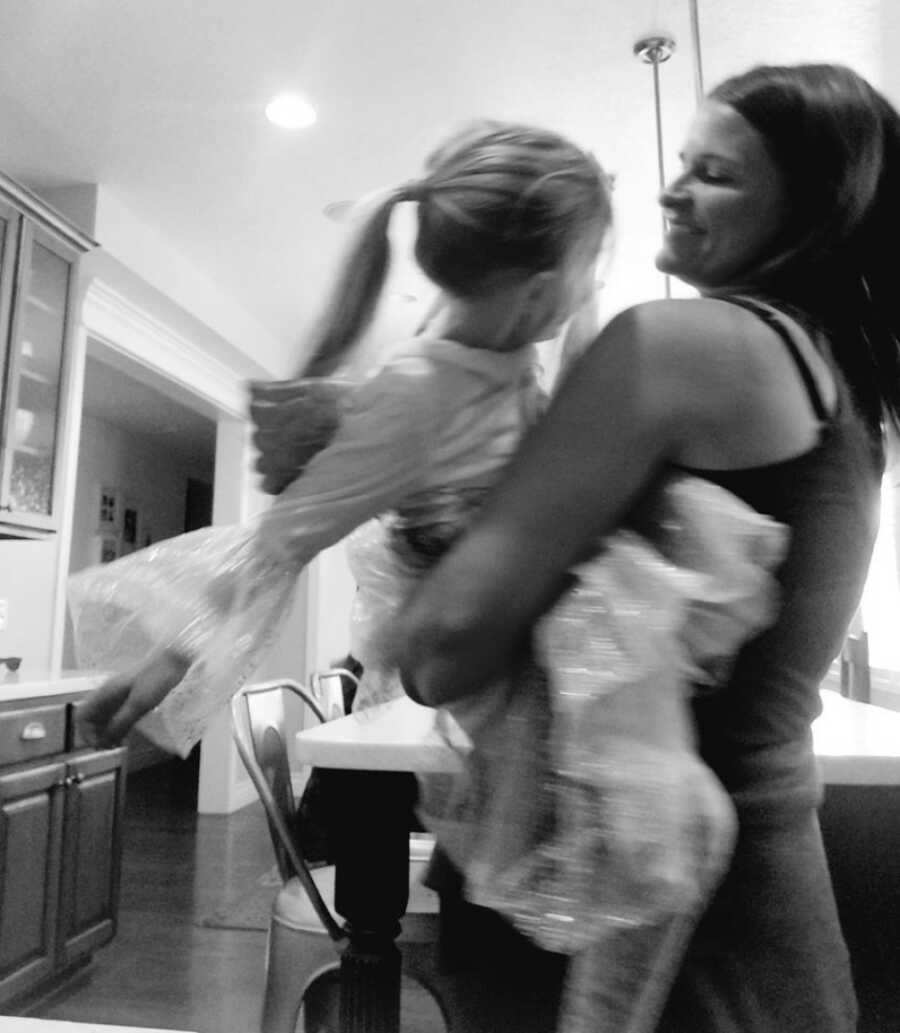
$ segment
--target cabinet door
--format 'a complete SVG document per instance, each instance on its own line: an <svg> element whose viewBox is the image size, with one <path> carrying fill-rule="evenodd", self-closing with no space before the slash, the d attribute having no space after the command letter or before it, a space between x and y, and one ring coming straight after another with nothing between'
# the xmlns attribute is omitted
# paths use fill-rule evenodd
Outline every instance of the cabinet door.
<svg viewBox="0 0 900 1033"><path fill-rule="evenodd" d="M11 207L0 202L0 450L6 437L5 430L7 411L5 401L9 356L8 338L11 301L19 236L21 225L21 215Z"/></svg>
<svg viewBox="0 0 900 1033"><path fill-rule="evenodd" d="M0 776L0 1003L23 993L53 972L57 947L58 907L65 765L59 762L10 771Z"/></svg>
<svg viewBox="0 0 900 1033"><path fill-rule="evenodd" d="M71 284L77 251L26 220L22 227L13 298L4 406L5 410L3 462L0 478L0 510L7 521L25 527L51 529L55 526L56 502L56 458L66 339L68 333Z"/></svg>
<svg viewBox="0 0 900 1033"><path fill-rule="evenodd" d="M67 965L112 939L116 928L121 862L122 817L124 801L124 763L126 748L75 755L67 764L63 852L63 865L60 913L60 966Z"/></svg>

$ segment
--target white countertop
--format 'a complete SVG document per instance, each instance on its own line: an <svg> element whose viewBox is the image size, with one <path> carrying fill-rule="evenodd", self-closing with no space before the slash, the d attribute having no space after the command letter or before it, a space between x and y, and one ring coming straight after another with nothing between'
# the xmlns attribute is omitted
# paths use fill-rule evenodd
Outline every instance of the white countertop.
<svg viewBox="0 0 900 1033"><path fill-rule="evenodd" d="M65 1021L9 1016L0 1016L0 1033L177 1033L179 1031L154 1029L143 1027L102 1025L93 1023L79 1023Z"/></svg>
<svg viewBox="0 0 900 1033"><path fill-rule="evenodd" d="M296 743L296 756L304 763L325 767L376 770L450 772L460 769L460 754L449 747L435 727L436 711L419 705L404 697L298 733ZM900 713L877 706L849 700L832 691L822 690L823 712L813 727L815 749L825 781L832 784L881 785L900 785ZM465 750L468 743L464 734L457 728L457 749Z"/></svg>
<svg viewBox="0 0 900 1033"><path fill-rule="evenodd" d="M47 697L69 693L88 691L97 687L107 676L106 672L91 671L65 670L54 674L49 672L24 675L20 672L0 674L0 703L13 700Z"/></svg>
<svg viewBox="0 0 900 1033"><path fill-rule="evenodd" d="M418 704L404 696L301 731L296 737L296 756L304 763L318 766L360 770L383 770L429 772L454 772L461 768L461 760L434 725L439 711ZM458 748L464 751L470 748L469 740L456 725Z"/></svg>
<svg viewBox="0 0 900 1033"><path fill-rule="evenodd" d="M813 726L815 751L826 783L849 785L900 785L900 713L880 706L850 700L833 691L822 690L823 712Z"/></svg>

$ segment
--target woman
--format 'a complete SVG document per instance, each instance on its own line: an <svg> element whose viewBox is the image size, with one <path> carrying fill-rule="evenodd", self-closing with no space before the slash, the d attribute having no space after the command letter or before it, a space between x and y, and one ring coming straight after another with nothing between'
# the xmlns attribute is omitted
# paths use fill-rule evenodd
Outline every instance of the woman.
<svg viewBox="0 0 900 1033"><path fill-rule="evenodd" d="M758 67L715 88L693 121L683 151L683 170L661 195L668 228L657 266L698 288L701 298L643 304L613 319L583 355L470 531L422 582L398 620L402 672L410 695L434 706L475 692L515 660L535 622L561 593L563 574L590 540L625 524L644 496L672 472L686 469L718 483L790 528L792 542L779 574L783 596L777 623L744 648L724 690L696 697L694 708L700 752L730 793L739 817L738 841L730 870L694 936L659 1029L667 1033L848 1033L856 1027L854 994L817 821L821 793L809 729L819 710L818 687L859 601L876 529L877 496L883 461L882 422L900 417L900 308L888 258L900 226L900 118L888 102L855 73L839 66ZM475 926L483 957L497 956L486 915L457 908L460 938ZM529 973L544 971L549 992L562 976L557 956L537 965L530 951ZM502 951L516 952L514 941L504 930Z"/></svg>

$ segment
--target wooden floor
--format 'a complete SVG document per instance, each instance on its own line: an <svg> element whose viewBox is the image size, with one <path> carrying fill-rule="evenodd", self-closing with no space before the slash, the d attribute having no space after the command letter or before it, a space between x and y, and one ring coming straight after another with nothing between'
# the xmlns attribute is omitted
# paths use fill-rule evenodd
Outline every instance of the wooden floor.
<svg viewBox="0 0 900 1033"><path fill-rule="evenodd" d="M263 931L228 930L198 927L195 923L272 865L273 855L261 807L254 805L229 816L197 816L189 773L178 762L140 771L128 780L119 930L112 944L97 953L84 981L31 1013L47 1018L195 1031L199 1033L250 1033L259 1029L266 935Z"/></svg>
<svg viewBox="0 0 900 1033"><path fill-rule="evenodd" d="M255 1033L259 1028L264 970L265 932L200 927L197 922L272 867L273 855L261 807L254 805L228 817L196 815L190 774L178 762L141 771L128 780L119 931L113 943L99 952L81 982L30 1013L47 1018L212 1033ZM900 894L896 877L900 843L900 809L895 791L886 790L882 808L874 814L871 791L864 808L854 796L831 791L823 815L844 920L857 963L861 1008L860 1033L898 1033L900 1029L900 996L895 985L900 967ZM427 1021L414 1000L408 1027L416 1033L439 1033L444 1024L433 1020L433 1001ZM871 825L880 830L877 849L859 845L872 836Z"/></svg>
<svg viewBox="0 0 900 1033"><path fill-rule="evenodd" d="M127 790L119 928L112 943L97 953L83 977L53 998L29 1011L30 1015L62 1020L190 1031L194 1033L256 1033L260 1029L266 932L202 927L197 924L273 867L274 857L262 808L257 803L229 816L197 816L194 774L179 761L140 771L129 777ZM435 1003L421 987L403 980L403 1033L446 1033Z"/></svg>

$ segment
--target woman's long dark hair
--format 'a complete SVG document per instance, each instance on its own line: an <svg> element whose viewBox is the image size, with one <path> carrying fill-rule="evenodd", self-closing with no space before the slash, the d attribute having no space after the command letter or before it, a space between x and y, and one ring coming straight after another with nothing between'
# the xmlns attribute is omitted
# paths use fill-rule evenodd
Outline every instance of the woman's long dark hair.
<svg viewBox="0 0 900 1033"><path fill-rule="evenodd" d="M712 91L709 98L731 106L762 135L784 181L793 215L773 254L750 274L755 286L776 302L782 301L806 314L828 337L832 352L873 435L880 438L885 417L900 429L900 276L895 255L900 233L900 116L890 103L853 70L839 65L811 64L791 66L760 66L725 81Z"/></svg>

